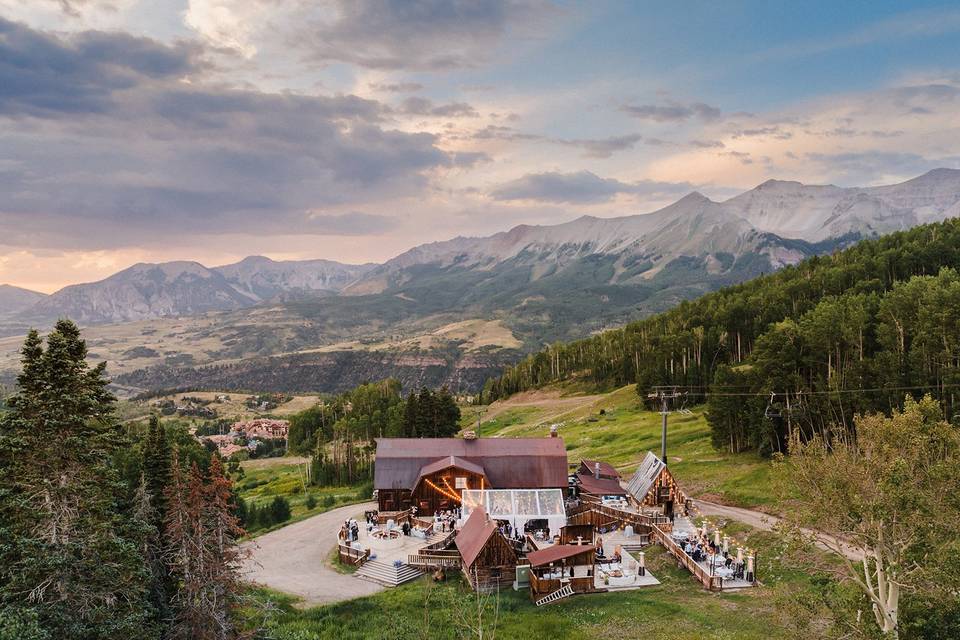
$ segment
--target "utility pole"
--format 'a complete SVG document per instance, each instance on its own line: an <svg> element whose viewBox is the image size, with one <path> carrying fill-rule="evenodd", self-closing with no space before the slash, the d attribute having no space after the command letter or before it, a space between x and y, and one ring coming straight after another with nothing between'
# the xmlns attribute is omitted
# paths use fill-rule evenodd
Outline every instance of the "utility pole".
<svg viewBox="0 0 960 640"><path fill-rule="evenodd" d="M683 395L677 391L676 387L658 386L653 388L652 392L647 395L649 399L660 399L662 421L661 440L661 459L664 465L668 466L667 453L667 429L669 409L669 401Z"/></svg>
<svg viewBox="0 0 960 640"><path fill-rule="evenodd" d="M483 413L487 410L475 409L477 417L477 437L480 437L481 425L481 420Z"/></svg>

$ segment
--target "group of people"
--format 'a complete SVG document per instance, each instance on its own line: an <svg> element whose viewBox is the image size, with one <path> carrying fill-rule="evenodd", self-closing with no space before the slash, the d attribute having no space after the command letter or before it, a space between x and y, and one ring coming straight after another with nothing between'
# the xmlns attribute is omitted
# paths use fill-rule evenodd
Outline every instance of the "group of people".
<svg viewBox="0 0 960 640"><path fill-rule="evenodd" d="M610 557L606 557L604 547L603 537L597 536L595 544L596 546L596 561L599 563L618 563L622 562L622 548L619 544L615 547L614 554Z"/></svg>
<svg viewBox="0 0 960 640"><path fill-rule="evenodd" d="M434 532L446 532L454 530L456 521L460 518L460 507L456 507L452 510L438 511L434 514Z"/></svg>
<svg viewBox="0 0 960 640"><path fill-rule="evenodd" d="M340 538L348 543L356 541L359 539L359 527L358 522L354 519L347 519L342 525L340 534ZM369 524L369 517L368 519L368 526Z"/></svg>
<svg viewBox="0 0 960 640"><path fill-rule="evenodd" d="M706 561L710 558L722 554L723 563L715 563L716 567L721 565L733 571L733 578L743 578L744 574L744 563L738 563L733 555L716 544L714 540L699 538L695 538L687 540L683 547L684 551L696 562Z"/></svg>

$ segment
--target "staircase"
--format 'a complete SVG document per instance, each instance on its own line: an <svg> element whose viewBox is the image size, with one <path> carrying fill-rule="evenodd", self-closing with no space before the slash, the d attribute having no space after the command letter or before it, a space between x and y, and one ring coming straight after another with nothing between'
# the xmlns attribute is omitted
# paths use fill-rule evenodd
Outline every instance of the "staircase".
<svg viewBox="0 0 960 640"><path fill-rule="evenodd" d="M559 589L536 601L536 606L538 607L558 601L562 599L573 595L574 593L570 585L565 585Z"/></svg>
<svg viewBox="0 0 960 640"><path fill-rule="evenodd" d="M362 565L353 576L389 587L394 587L422 576L422 572L408 565L394 566L392 562L388 563L377 560L369 560Z"/></svg>

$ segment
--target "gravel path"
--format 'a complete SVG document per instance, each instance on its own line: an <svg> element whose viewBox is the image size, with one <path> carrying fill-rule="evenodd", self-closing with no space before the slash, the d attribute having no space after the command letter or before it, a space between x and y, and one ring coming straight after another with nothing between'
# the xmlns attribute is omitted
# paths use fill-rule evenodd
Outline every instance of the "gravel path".
<svg viewBox="0 0 960 640"><path fill-rule="evenodd" d="M362 521L364 510L377 508L374 502L337 508L258 537L242 546L253 552L244 565L244 574L249 580L271 588L301 597L306 605L325 604L370 595L381 591L384 587L336 571L327 564L328 555L336 543L336 536L343 521L351 517Z"/></svg>
<svg viewBox="0 0 960 640"><path fill-rule="evenodd" d="M704 515L725 517L739 521L756 528L769 531L774 529L780 519L775 516L756 511L713 503L698 499L694 499L694 504ZM817 546L825 550L834 552L839 548L846 557L855 562L862 561L864 556L862 550L840 542L837 538L823 533L816 532ZM808 530L804 533L813 533Z"/></svg>

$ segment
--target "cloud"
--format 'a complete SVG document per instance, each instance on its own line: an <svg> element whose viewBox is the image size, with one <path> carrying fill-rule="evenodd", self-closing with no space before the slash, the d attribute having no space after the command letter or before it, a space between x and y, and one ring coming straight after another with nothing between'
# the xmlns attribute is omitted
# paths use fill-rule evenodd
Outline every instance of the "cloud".
<svg viewBox="0 0 960 640"><path fill-rule="evenodd" d="M397 111L402 114L409 115L453 118L468 117L474 118L479 117L479 113L469 104L462 102L456 102L437 105L427 98L412 96L403 101Z"/></svg>
<svg viewBox="0 0 960 640"><path fill-rule="evenodd" d="M916 176L936 168L960 168L960 156L947 156L934 159L908 152L876 151L831 153L805 153L806 161L815 163L828 175L833 176L832 181L846 185L863 185L885 183L891 181L885 176Z"/></svg>
<svg viewBox="0 0 960 640"><path fill-rule="evenodd" d="M290 0L278 3L261 0L190 0L185 15L185 23L216 46L230 47L250 58L265 47L276 44L299 51L305 60L323 64L346 63L370 69L387 70L446 70L475 67L487 60L506 37L516 39L535 35L558 10L546 0L330 0L321 3L310 0Z"/></svg>
<svg viewBox="0 0 960 640"><path fill-rule="evenodd" d="M585 157L598 158L609 158L616 152L632 149L644 138L638 134L629 134L627 135L616 136L600 139L558 139L554 142L563 145L583 149Z"/></svg>
<svg viewBox="0 0 960 640"><path fill-rule="evenodd" d="M520 178L501 185L491 191L490 195L494 200L505 201L533 200L542 202L576 204L590 204L606 202L621 194L630 194L651 197L661 197L665 195L677 195L691 191L694 187L688 183L676 183L647 180L629 183L609 178L602 178L586 170L572 173L549 172L536 174L528 174Z"/></svg>
<svg viewBox="0 0 960 640"><path fill-rule="evenodd" d="M753 128L741 129L735 131L731 134L734 139L756 137L770 137L782 140L790 139L793 135L793 133L778 126L766 126Z"/></svg>
<svg viewBox="0 0 960 640"><path fill-rule="evenodd" d="M0 18L0 114L15 116L55 117L60 114L103 113L110 109L124 91L151 81L177 78L201 68L197 47L183 43L167 46L146 38L140 38L120 33L84 32L68 39L33 30L23 25Z"/></svg>
<svg viewBox="0 0 960 640"><path fill-rule="evenodd" d="M0 21L0 193L0 226L10 230L6 240L28 246L103 248L192 233L276 233L295 228L301 233L320 234L373 220L369 218L317 218L311 211L359 207L425 192L435 169L472 166L487 159L484 154L466 150L455 154L438 149L436 135L392 130L384 125L392 110L382 103L348 95L313 96L234 89L207 81L201 53L194 45L161 43L118 33L84 32L71 36L59 36Z"/></svg>
<svg viewBox="0 0 960 640"><path fill-rule="evenodd" d="M307 218L320 235L360 236L365 235L378 235L386 233L397 227L397 222L395 218L383 215L352 211L347 213L339 214L328 214L321 212L309 212Z"/></svg>
<svg viewBox="0 0 960 640"><path fill-rule="evenodd" d="M381 92L396 93L411 93L422 90L425 86L421 84L413 82L399 83L378 83L372 82L367 85L373 90Z"/></svg>
<svg viewBox="0 0 960 640"><path fill-rule="evenodd" d="M719 108L700 102L685 104L672 102L664 105L645 104L641 105L624 105L620 107L621 111L635 118L660 122L681 122L696 118L705 121L713 121L719 119L722 113Z"/></svg>

